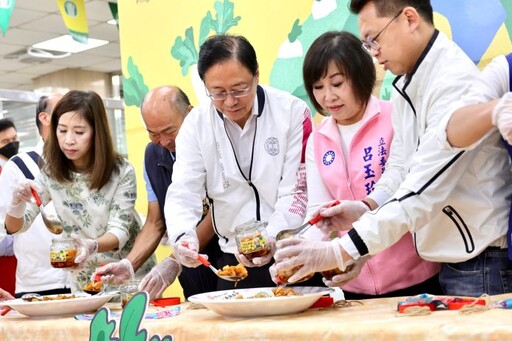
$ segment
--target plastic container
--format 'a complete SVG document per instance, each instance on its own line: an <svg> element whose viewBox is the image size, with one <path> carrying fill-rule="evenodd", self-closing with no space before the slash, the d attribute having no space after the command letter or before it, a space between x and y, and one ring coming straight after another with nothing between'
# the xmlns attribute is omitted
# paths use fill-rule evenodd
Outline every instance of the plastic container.
<svg viewBox="0 0 512 341"><path fill-rule="evenodd" d="M79 266L74 261L77 254L77 247L73 239L69 238L54 238L51 245L50 250L50 263L52 267L57 268L73 268Z"/></svg>
<svg viewBox="0 0 512 341"><path fill-rule="evenodd" d="M139 292L138 286L140 282L141 281L135 280L130 280L119 287L120 294L121 300L121 305L123 309L125 306L134 295L138 292Z"/></svg>
<svg viewBox="0 0 512 341"><path fill-rule="evenodd" d="M266 227L268 223L259 221L250 221L241 225L240 225L235 228L236 241L239 253L244 255L247 259L251 260L256 257L260 257L264 256L270 252L270 247L267 242L268 238Z"/></svg>

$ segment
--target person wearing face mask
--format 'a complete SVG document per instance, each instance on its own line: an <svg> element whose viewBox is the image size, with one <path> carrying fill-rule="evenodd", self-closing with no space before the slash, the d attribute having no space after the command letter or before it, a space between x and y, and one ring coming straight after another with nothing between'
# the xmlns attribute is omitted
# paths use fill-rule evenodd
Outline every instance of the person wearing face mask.
<svg viewBox="0 0 512 341"><path fill-rule="evenodd" d="M12 120L7 118L3 118L5 119L0 119L0 174L2 169L5 164L10 158L18 153L19 145L19 140L16 128Z"/></svg>
<svg viewBox="0 0 512 341"><path fill-rule="evenodd" d="M17 260L14 256L13 245L13 240L11 236L6 236L5 233L0 233L0 273L3 273L0 277L0 286L12 294L14 294L15 288L15 276ZM19 141L16 128L12 120L7 118L0 119L0 175L4 165L11 157L18 153Z"/></svg>

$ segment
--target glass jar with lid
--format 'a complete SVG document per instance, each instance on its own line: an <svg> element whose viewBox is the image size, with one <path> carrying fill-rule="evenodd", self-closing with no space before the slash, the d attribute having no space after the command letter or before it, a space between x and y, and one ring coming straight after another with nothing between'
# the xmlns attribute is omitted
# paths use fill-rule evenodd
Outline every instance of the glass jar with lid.
<svg viewBox="0 0 512 341"><path fill-rule="evenodd" d="M75 262L75 258L77 254L77 246L72 238L53 238L52 243L50 247L50 263L52 267L57 268L73 268L79 266Z"/></svg>
<svg viewBox="0 0 512 341"><path fill-rule="evenodd" d="M126 305L135 294L139 291L138 287L140 282L141 281L133 279L127 282L126 282L119 287L120 294L121 298L121 303L123 309Z"/></svg>
<svg viewBox="0 0 512 341"><path fill-rule="evenodd" d="M260 257L264 256L270 252L270 246L268 243L268 236L266 230L268 223L254 220L235 227L235 237L239 253L244 255L247 259L251 260L256 257Z"/></svg>
<svg viewBox="0 0 512 341"><path fill-rule="evenodd" d="M277 284L281 285L282 284L288 284L288 279L294 275L302 266L302 265L292 269L284 271L279 271L277 274ZM303 277L294 283L304 282L305 281L310 279L314 276L314 272Z"/></svg>
<svg viewBox="0 0 512 341"><path fill-rule="evenodd" d="M282 270L277 273L275 278L275 282L280 285L283 284L288 284L288 279L294 275L302 266L303 265L287 270ZM314 273L310 273L298 280L299 281L293 282L296 283L303 282L310 279L314 276ZM302 238L304 237L299 237L293 235L284 238Z"/></svg>

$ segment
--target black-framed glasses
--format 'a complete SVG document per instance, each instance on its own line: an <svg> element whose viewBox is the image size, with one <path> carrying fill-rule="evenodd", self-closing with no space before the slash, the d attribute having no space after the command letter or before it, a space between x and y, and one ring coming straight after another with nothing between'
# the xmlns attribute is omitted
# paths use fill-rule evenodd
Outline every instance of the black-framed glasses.
<svg viewBox="0 0 512 341"><path fill-rule="evenodd" d="M241 98L247 96L252 88L252 84L246 88L242 89L234 90L227 92L208 93L210 92L208 90L205 86L206 95L213 100L224 100L230 95L234 97L235 98ZM254 77L251 82L251 84L254 79Z"/></svg>
<svg viewBox="0 0 512 341"><path fill-rule="evenodd" d="M403 8L373 37L367 37L362 43L362 48L371 55L372 50L376 51L380 50L380 46L377 41L379 37L392 22L399 17L403 10Z"/></svg>

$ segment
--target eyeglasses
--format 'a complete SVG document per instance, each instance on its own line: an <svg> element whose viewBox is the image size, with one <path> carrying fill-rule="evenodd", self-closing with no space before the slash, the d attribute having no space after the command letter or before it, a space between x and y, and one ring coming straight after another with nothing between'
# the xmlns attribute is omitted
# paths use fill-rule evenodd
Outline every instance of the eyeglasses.
<svg viewBox="0 0 512 341"><path fill-rule="evenodd" d="M376 51L380 50L380 45L376 42L379 37L384 31L393 21L399 17L403 10L400 10L380 31L373 37L367 37L362 43L362 48L371 55L372 50Z"/></svg>
<svg viewBox="0 0 512 341"><path fill-rule="evenodd" d="M213 100L224 100L230 95L234 97L235 98L241 98L247 96L252 88L252 85L248 87L243 89L234 90L227 92L209 93L205 86L206 95Z"/></svg>

